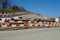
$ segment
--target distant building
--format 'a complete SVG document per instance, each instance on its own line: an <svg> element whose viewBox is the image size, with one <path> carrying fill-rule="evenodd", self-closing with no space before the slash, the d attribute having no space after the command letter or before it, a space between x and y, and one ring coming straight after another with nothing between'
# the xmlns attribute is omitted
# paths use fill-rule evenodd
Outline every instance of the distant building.
<svg viewBox="0 0 60 40"><path fill-rule="evenodd" d="M59 22L59 18L55 18L55 22Z"/></svg>

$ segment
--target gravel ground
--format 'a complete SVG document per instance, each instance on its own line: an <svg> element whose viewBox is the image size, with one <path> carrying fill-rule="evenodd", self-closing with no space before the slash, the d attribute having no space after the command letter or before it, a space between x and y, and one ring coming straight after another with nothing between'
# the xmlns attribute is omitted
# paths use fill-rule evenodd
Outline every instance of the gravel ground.
<svg viewBox="0 0 60 40"><path fill-rule="evenodd" d="M40 28L36 28L34 29L27 29L21 30L9 31L0 31L0 40L60 40L60 28L42 28L38 29Z"/></svg>

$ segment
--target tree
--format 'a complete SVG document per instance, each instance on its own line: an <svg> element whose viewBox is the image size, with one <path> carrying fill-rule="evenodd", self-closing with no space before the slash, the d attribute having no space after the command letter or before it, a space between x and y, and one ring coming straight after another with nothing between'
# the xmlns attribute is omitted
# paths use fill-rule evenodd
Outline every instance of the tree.
<svg viewBox="0 0 60 40"><path fill-rule="evenodd" d="M0 5L2 5L2 9L7 9L8 4L9 6L9 1L11 0L0 0Z"/></svg>
<svg viewBox="0 0 60 40"><path fill-rule="evenodd" d="M19 6L13 4L13 7L10 2L12 1L10 0L0 0L0 12L4 13L7 12L13 12L22 11L26 11L23 7L19 7ZM12 10L11 11L11 9L12 9Z"/></svg>
<svg viewBox="0 0 60 40"><path fill-rule="evenodd" d="M17 6L15 5L11 7L13 8L11 9L15 10L19 10L21 9Z"/></svg>
<svg viewBox="0 0 60 40"><path fill-rule="evenodd" d="M27 11L23 8L25 7L18 7L17 5L13 5L15 6L12 6L12 10L21 11Z"/></svg>
<svg viewBox="0 0 60 40"><path fill-rule="evenodd" d="M10 6L10 1L12 0L0 0L0 12L4 13L10 11L8 10Z"/></svg>

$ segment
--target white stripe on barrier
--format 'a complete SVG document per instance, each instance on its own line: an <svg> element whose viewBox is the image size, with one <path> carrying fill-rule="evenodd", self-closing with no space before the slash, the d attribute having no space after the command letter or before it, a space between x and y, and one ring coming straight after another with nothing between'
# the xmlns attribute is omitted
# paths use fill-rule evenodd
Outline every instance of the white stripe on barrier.
<svg viewBox="0 0 60 40"><path fill-rule="evenodd" d="M2 20L2 24L3 22L4 24L5 18L2 18L1 22Z"/></svg>
<svg viewBox="0 0 60 40"><path fill-rule="evenodd" d="M31 23L31 21L28 21L28 23Z"/></svg>
<svg viewBox="0 0 60 40"><path fill-rule="evenodd" d="M41 23L43 22L38 22Z"/></svg>
<svg viewBox="0 0 60 40"><path fill-rule="evenodd" d="M43 25L46 26L50 26L47 24Z"/></svg>
<svg viewBox="0 0 60 40"><path fill-rule="evenodd" d="M43 22L46 23L48 22Z"/></svg>
<svg viewBox="0 0 60 40"><path fill-rule="evenodd" d="M20 27L24 27L24 24L21 24Z"/></svg>
<svg viewBox="0 0 60 40"><path fill-rule="evenodd" d="M22 23L22 21L18 21L18 23Z"/></svg>
<svg viewBox="0 0 60 40"><path fill-rule="evenodd" d="M9 21L13 23L15 22L13 21Z"/></svg>
<svg viewBox="0 0 60 40"><path fill-rule="evenodd" d="M35 26L38 26L36 23Z"/></svg>
<svg viewBox="0 0 60 40"><path fill-rule="evenodd" d="M32 24L29 24L29 26L32 26Z"/></svg>
<svg viewBox="0 0 60 40"><path fill-rule="evenodd" d="M44 26L44 24L40 24L40 26Z"/></svg>
<svg viewBox="0 0 60 40"><path fill-rule="evenodd" d="M7 28L7 25L2 25L2 28Z"/></svg>
<svg viewBox="0 0 60 40"><path fill-rule="evenodd" d="M44 23L43 22L39 22L40 26L44 26Z"/></svg>
<svg viewBox="0 0 60 40"><path fill-rule="evenodd" d="M16 27L16 25L12 25L12 27Z"/></svg>
<svg viewBox="0 0 60 40"><path fill-rule="evenodd" d="M54 26L52 25L50 24L50 26Z"/></svg>

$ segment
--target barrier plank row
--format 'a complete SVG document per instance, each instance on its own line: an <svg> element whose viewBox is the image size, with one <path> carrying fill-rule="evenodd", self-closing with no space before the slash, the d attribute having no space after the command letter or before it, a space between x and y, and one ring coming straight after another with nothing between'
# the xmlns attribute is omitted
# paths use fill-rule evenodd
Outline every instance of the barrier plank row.
<svg viewBox="0 0 60 40"><path fill-rule="evenodd" d="M27 24L0 24L0 29L7 28L18 27L36 27L34 26L39 27L53 27L57 26L60 27L60 23L55 23L57 22L53 23L52 22L50 23L46 22L48 23L44 22L45 23L41 22L40 23L34 24L35 23Z"/></svg>

